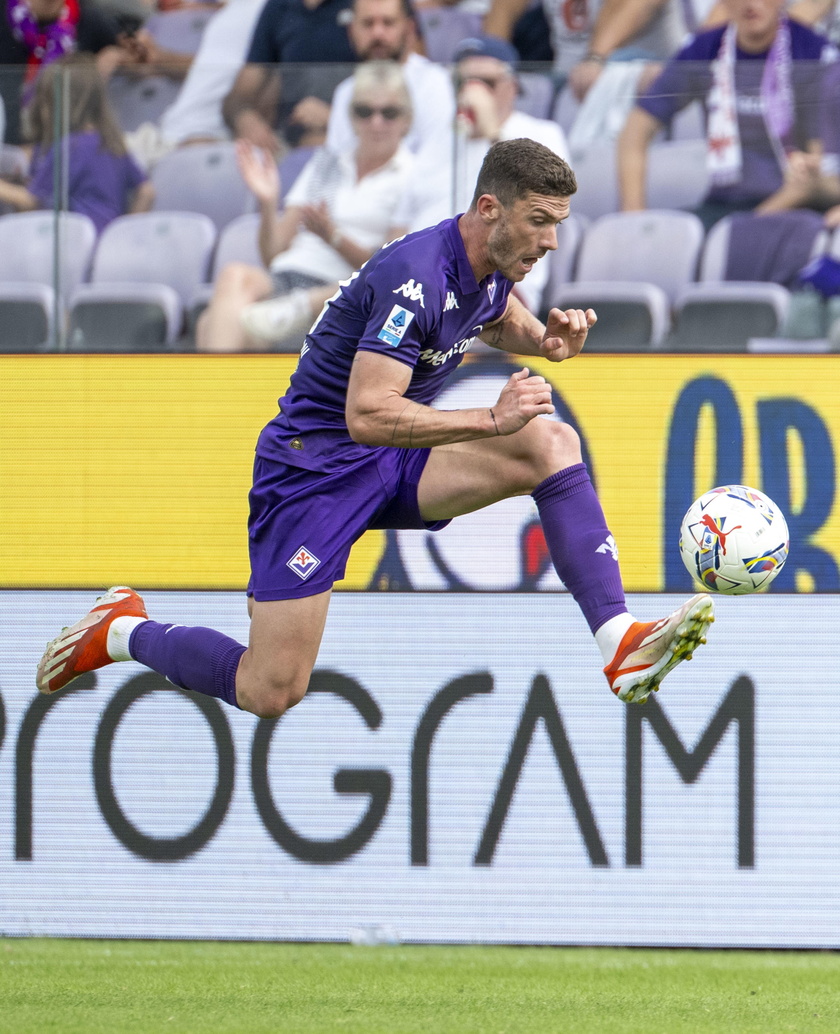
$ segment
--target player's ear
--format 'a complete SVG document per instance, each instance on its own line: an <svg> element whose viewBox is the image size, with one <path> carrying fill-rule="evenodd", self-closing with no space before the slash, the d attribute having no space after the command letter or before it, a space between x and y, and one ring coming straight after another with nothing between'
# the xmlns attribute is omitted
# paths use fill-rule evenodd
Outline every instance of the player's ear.
<svg viewBox="0 0 840 1034"><path fill-rule="evenodd" d="M497 197L491 194L483 194L477 199L476 206L476 210L483 220L487 222L492 222L498 219L502 207Z"/></svg>

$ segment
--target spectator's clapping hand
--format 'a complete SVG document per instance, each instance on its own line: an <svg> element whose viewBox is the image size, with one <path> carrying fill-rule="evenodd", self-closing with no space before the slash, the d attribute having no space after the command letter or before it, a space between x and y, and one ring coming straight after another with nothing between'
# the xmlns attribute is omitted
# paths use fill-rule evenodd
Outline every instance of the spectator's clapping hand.
<svg viewBox="0 0 840 1034"><path fill-rule="evenodd" d="M578 309L561 310L554 308L549 311L545 332L539 353L549 361L559 362L576 355L582 350L589 330L598 319L592 308L585 311Z"/></svg>
<svg viewBox="0 0 840 1034"><path fill-rule="evenodd" d="M244 181L261 205L276 208L280 197L281 184L276 159L272 151L267 148L258 148L242 139L236 141L236 152L239 169Z"/></svg>
<svg viewBox="0 0 840 1034"><path fill-rule="evenodd" d="M459 92L457 100L457 116L460 122L468 127L470 137L497 140L501 127L501 123L495 98L490 88L480 80L467 80Z"/></svg>
<svg viewBox="0 0 840 1034"><path fill-rule="evenodd" d="M306 229L320 237L330 244L336 233L336 226L324 201L314 205L304 205L301 210L302 214L301 218L302 224Z"/></svg>

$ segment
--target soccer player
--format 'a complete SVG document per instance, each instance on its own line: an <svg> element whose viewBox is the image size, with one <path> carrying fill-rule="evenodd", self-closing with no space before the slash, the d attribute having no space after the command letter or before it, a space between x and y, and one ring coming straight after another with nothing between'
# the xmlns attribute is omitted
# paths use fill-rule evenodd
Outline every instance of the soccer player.
<svg viewBox="0 0 840 1034"><path fill-rule="evenodd" d="M476 336L501 350L560 362L578 354L596 317L592 310L551 310L545 326L509 292L557 242L557 226L568 216L577 181L567 163L536 141L517 139L493 144L482 165L469 211L384 246L330 298L310 331L277 416L264 429L257 443L249 522L251 574L248 590L251 624L248 648L215 630L149 621L142 599L128 587L113 587L82 619L49 644L37 670L37 688L49 695L82 673L121 660L137 660L183 688L209 694L264 718L277 717L304 697L320 646L333 583L342 577L352 544L369 528L441 528L454 518L508 497L530 493L536 502L554 566L583 612L602 653L609 687L624 701L643 702L675 665L691 656L712 619L712 599L698 594L661 622L638 622L627 612L615 545L581 456L579 437L567 423L535 418L553 412L550 384L524 367L513 373L491 407L440 412L430 406Z"/></svg>

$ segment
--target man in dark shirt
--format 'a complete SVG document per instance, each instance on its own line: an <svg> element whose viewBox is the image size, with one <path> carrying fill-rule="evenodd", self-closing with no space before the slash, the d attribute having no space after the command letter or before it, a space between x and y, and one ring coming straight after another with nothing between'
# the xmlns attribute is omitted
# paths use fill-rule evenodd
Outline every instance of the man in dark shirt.
<svg viewBox="0 0 840 1034"><path fill-rule="evenodd" d="M255 27L245 63L223 105L224 117L234 134L275 151L279 148L274 129L303 97L313 96L328 105L335 86L348 74L347 65L357 63L358 57L348 38L347 27L352 18L352 0L268 0ZM290 69L277 69L280 64L294 66Z"/></svg>

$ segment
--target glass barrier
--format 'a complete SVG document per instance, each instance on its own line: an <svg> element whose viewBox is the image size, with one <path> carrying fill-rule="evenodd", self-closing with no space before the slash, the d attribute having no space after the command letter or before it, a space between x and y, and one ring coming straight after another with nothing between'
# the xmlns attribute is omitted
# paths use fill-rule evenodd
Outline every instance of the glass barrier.
<svg viewBox="0 0 840 1034"><path fill-rule="evenodd" d="M434 64L420 88L409 75L413 111L394 98L394 82L353 81L351 64L254 67L249 89L228 95L238 68L205 61L99 74L94 60L55 61L33 82L23 66L0 68L4 139L0 162L0 351L297 351L324 298L382 242L465 210L471 200L479 167L492 138L532 137L568 159L578 180L569 218L559 229L556 244L518 288L525 303L544 318L550 307L594 307L600 318L586 347L592 351L830 351L840 347L840 183L840 67L796 60L788 77L761 76L764 62L737 62L731 75L719 63L655 66L643 61L609 62L582 100L547 64L524 64L511 77ZM369 170L391 146L388 161L404 146L413 156L399 173L383 177L375 202L354 186L346 164L358 150ZM269 149L280 183L253 159L245 175L238 164L234 134ZM324 209L278 244L290 225L270 218L286 206ZM239 310L272 297L278 301L240 320Z"/></svg>

